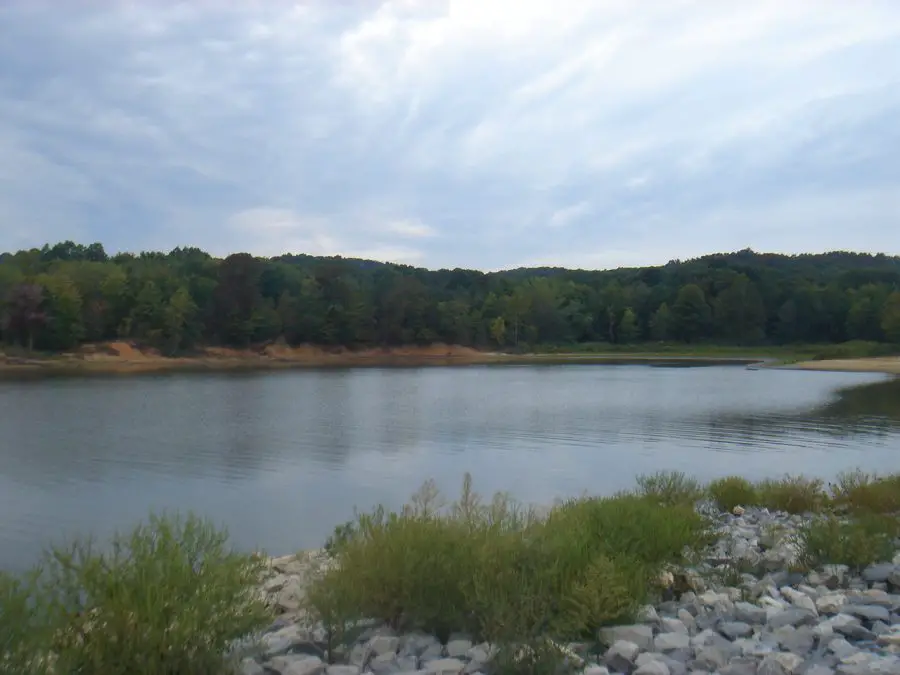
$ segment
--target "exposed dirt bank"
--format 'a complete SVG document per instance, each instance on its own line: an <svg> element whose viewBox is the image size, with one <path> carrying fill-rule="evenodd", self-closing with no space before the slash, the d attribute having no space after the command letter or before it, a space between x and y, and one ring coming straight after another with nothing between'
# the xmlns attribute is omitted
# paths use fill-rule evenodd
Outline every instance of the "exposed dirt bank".
<svg viewBox="0 0 900 675"><path fill-rule="evenodd" d="M277 345L246 349L212 347L199 350L187 356L167 357L153 349L141 348L132 343L121 341L86 345L72 352L49 356L8 355L0 352L0 372L39 372L43 371L109 373L134 373L176 370L218 370L371 365L468 364L494 361L502 356L465 347L442 345L361 350L327 349L310 346L292 347Z"/></svg>
<svg viewBox="0 0 900 675"><path fill-rule="evenodd" d="M900 375L900 356L892 357L869 357L850 359L842 359L800 362L786 367L797 369L823 371L859 372L882 373Z"/></svg>

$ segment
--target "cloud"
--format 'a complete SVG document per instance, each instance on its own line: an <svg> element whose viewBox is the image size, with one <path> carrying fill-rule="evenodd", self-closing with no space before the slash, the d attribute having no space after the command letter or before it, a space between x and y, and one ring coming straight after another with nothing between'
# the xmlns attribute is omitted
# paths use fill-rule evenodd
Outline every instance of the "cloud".
<svg viewBox="0 0 900 675"><path fill-rule="evenodd" d="M511 267L524 261L593 267L657 263L723 249L783 250L868 249L900 254L895 222L900 143L900 7L893 0L714 3L703 0L646 0L638 13L627 0L567 0L562 6L540 0L397 0L339 3L274 0L264 3L185 3L120 0L62 5L46 0L10 0L0 5L0 238L0 249L36 245L55 239L101 240L112 250L197 245L219 254L243 250L263 254L298 252L370 256L432 266Z"/></svg>

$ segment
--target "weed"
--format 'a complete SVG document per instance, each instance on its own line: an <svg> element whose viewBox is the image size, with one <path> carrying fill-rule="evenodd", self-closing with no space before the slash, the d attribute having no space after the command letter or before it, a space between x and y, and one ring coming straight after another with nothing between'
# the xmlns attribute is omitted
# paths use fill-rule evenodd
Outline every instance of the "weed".
<svg viewBox="0 0 900 675"><path fill-rule="evenodd" d="M637 477L638 493L663 505L694 505L703 495L703 489L698 481L687 477L683 472L673 471L662 471L652 474L645 474Z"/></svg>
<svg viewBox="0 0 900 675"><path fill-rule="evenodd" d="M35 603L34 588L37 572L33 572L19 578L0 572L0 671L6 675L38 675L49 672L51 663L46 648L48 635L45 618L40 614L43 609Z"/></svg>
<svg viewBox="0 0 900 675"><path fill-rule="evenodd" d="M737 506L749 506L758 504L760 498L756 488L750 481L738 476L728 476L711 482L707 488L708 494L717 507L725 511L731 512Z"/></svg>
<svg viewBox="0 0 900 675"><path fill-rule="evenodd" d="M883 514L895 514L900 513L900 474L881 476L870 474L857 470L839 474L835 483L831 484L832 500L835 506L854 513Z"/></svg>
<svg viewBox="0 0 900 675"><path fill-rule="evenodd" d="M825 492L823 480L796 476L788 475L779 480L766 480L759 483L756 487L760 504L770 509L796 514L821 512L828 504L828 496Z"/></svg>
<svg viewBox="0 0 900 675"><path fill-rule="evenodd" d="M818 568L825 564L845 564L857 571L872 563L890 561L894 551L893 541L900 533L900 521L892 517L874 514L864 514L852 519L844 519L832 514L812 520L802 527L796 538L800 553L799 560L802 566L808 569Z"/></svg>
<svg viewBox="0 0 900 675"><path fill-rule="evenodd" d="M52 549L47 555L35 597L38 606L47 607L47 625L53 632L49 645L58 658L61 672L100 673L107 675L160 675L179 672L203 674L222 672L225 655L233 641L264 627L270 619L257 590L265 564L260 557L236 554L226 549L227 535L199 518L150 517L149 523L137 526L130 535L114 537L107 551L96 551L90 540L77 540L69 546Z"/></svg>

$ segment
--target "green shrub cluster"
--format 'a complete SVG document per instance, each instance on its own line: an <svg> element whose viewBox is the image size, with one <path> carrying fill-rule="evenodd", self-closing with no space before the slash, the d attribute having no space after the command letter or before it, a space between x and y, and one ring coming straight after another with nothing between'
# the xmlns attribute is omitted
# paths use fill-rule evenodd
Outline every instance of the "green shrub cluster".
<svg viewBox="0 0 900 675"><path fill-rule="evenodd" d="M864 513L851 518L842 518L831 513L813 520L801 527L798 539L801 566L813 570L826 564L843 564L858 572L869 564L890 561L895 551L895 540L900 534L900 520L893 516L869 513Z"/></svg>
<svg viewBox="0 0 900 675"><path fill-rule="evenodd" d="M854 514L900 514L900 474L880 476L857 470L840 474L835 482L826 486L823 480L788 475L780 479L767 479L754 484L742 477L730 476L712 481L706 488L706 493L719 509L730 511L737 506L758 506L795 514L831 512L844 512Z"/></svg>
<svg viewBox="0 0 900 675"><path fill-rule="evenodd" d="M638 606L648 600L665 565L683 563L685 554L710 542L706 521L688 504L660 505L657 500L636 494L605 498L582 498L561 503L544 513L525 508L502 494L484 504L471 489L471 479L467 475L460 501L445 507L430 483L400 512L387 513L383 508L359 516L352 526L342 528L335 550L336 562L313 583L308 592L309 608L329 626L338 644L344 627L361 618L380 618L399 630L422 629L444 637L451 631L464 630L497 644L539 646L548 634L560 639L577 639L611 623L629 619Z"/></svg>
<svg viewBox="0 0 900 675"><path fill-rule="evenodd" d="M265 564L261 557L234 553L226 547L227 535L200 518L152 517L128 535L118 535L101 551L89 540L77 540L68 546L50 549L37 569L25 578L0 577L0 661L2 673L41 673L52 665L52 672L92 675L166 675L178 673L221 675L226 665L227 652L234 641L265 627L271 619L258 590Z"/></svg>

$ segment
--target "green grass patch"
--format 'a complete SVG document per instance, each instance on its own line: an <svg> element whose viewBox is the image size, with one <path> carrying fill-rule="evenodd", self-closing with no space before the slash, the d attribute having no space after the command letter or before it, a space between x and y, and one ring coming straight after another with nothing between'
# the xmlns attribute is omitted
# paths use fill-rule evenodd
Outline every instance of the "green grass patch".
<svg viewBox="0 0 900 675"><path fill-rule="evenodd" d="M738 476L730 476L711 481L707 487L707 491L710 498L720 510L731 512L735 507L740 506L744 507L758 505L760 501L760 497L755 485L746 479Z"/></svg>
<svg viewBox="0 0 900 675"><path fill-rule="evenodd" d="M900 353L900 346L885 343L857 340L836 344L819 346L812 356L812 360L823 360L846 359L891 356Z"/></svg>
<svg viewBox="0 0 900 675"><path fill-rule="evenodd" d="M787 475L777 480L766 480L759 482L756 486L759 504L773 510L784 511L792 514L815 513L822 511L829 504L829 498L824 489L824 481L816 478L808 478L801 476Z"/></svg>
<svg viewBox="0 0 900 675"><path fill-rule="evenodd" d="M840 474L830 488L832 501L835 507L855 514L900 514L900 474L887 475L881 476L856 470Z"/></svg>
<svg viewBox="0 0 900 675"><path fill-rule="evenodd" d="M265 564L260 557L235 553L227 548L227 534L198 518L152 517L129 534L117 536L101 551L89 540L77 540L65 547L52 548L28 580L0 580L0 627L7 638L0 659L7 658L14 666L55 662L54 672L114 675L159 675L181 673L218 675L226 669L226 653L233 641L264 627L272 620L257 590Z"/></svg>
<svg viewBox="0 0 900 675"><path fill-rule="evenodd" d="M463 630L496 644L540 647L547 635L562 640L594 635L599 627L630 619L637 608L651 597L663 567L683 563L686 554L711 543L707 522L688 505L663 506L655 500L638 494L568 500L543 513L526 508L501 494L485 503L472 491L468 476L460 500L444 508L431 483L402 511L389 513L382 508L359 516L352 527L344 527L335 541L336 564L321 574L308 591L309 608L328 625L336 643L342 642L345 626L361 618L378 618L401 630L423 629L443 637L451 631Z"/></svg>
<svg viewBox="0 0 900 675"><path fill-rule="evenodd" d="M900 534L900 522L896 517L877 514L863 514L849 519L830 514L813 520L802 527L798 536L800 553L799 562L808 569L813 569L826 564L843 564L858 572L869 564L890 561L895 551L894 541Z"/></svg>
<svg viewBox="0 0 900 675"><path fill-rule="evenodd" d="M637 477L637 493L653 501L663 505L685 505L692 506L704 496L704 487L695 479L687 477L683 472L675 471L661 471L651 474L642 474Z"/></svg>

